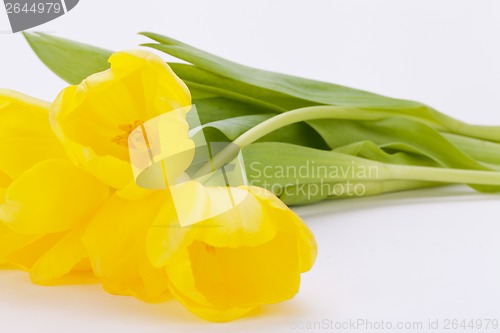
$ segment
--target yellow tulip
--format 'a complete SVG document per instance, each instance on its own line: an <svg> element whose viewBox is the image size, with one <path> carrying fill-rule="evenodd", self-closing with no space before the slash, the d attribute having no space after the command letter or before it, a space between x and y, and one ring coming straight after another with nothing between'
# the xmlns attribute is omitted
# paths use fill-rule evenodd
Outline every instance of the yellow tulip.
<svg viewBox="0 0 500 333"><path fill-rule="evenodd" d="M0 264L13 265L29 271L33 282L41 284L53 283L72 271L89 270L87 255L80 240L83 224L108 197L110 189L92 176L75 167L67 158L62 147L51 130L48 117L48 109L50 104L12 91L0 90L0 188L2 186L0 204Z"/></svg>
<svg viewBox="0 0 500 333"><path fill-rule="evenodd" d="M134 181L129 162L128 137L133 129L150 119L162 114L191 104L191 96L187 87L161 58L149 52L136 50L114 53L109 60L111 66L109 70L92 75L76 86L70 86L62 91L52 106L50 116L54 131L63 144L71 159L76 165L95 175L98 179L116 189L122 189Z"/></svg>
<svg viewBox="0 0 500 333"><path fill-rule="evenodd" d="M261 188L241 186L232 190L248 193L241 203L229 211L189 227L179 228L169 217L170 213L166 207L161 211L148 233L147 246L149 257L155 267L165 267L169 281L169 289L178 300L191 311L204 319L212 321L226 321L235 319L263 304L277 303L291 298L298 292L300 281L300 273L308 271L313 265L317 251L314 236L300 218L271 193ZM217 192L208 195L213 203L221 195L217 188L205 188L207 192Z"/></svg>
<svg viewBox="0 0 500 333"><path fill-rule="evenodd" d="M96 275L103 281L104 287L110 294L131 295L146 301L162 300L167 294L167 287L175 298L195 314L209 321L229 321L241 316L260 305L280 302L291 298L297 293L300 282L300 273L310 269L316 257L317 248L313 235L300 218L270 192L256 187L238 187L231 190L247 194L239 205L224 213L190 226L181 228L168 191L158 191L148 197L137 200L127 200L115 195L93 219L82 238L87 249ZM223 194L220 188L207 187L198 192L192 191L184 198L198 211L207 211ZM211 197L209 201L198 200L201 196Z"/></svg>

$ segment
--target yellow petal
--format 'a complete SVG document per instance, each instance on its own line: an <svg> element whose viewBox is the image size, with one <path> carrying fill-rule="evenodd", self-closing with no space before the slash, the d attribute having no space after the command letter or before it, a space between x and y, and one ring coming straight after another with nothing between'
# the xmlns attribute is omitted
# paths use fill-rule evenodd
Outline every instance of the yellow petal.
<svg viewBox="0 0 500 333"><path fill-rule="evenodd" d="M236 314L242 309L248 310L262 304L269 304L283 301L292 297L297 293L300 281L299 260L294 260L298 255L296 236L284 233L277 235L272 241L253 247L241 247L236 249L213 247L205 243L198 241L193 242L182 254L178 254L172 257L166 268L172 287L173 294L193 312L200 313L200 308L217 313L221 313L234 310ZM192 304L185 299L191 300L196 304L191 308ZM212 320L221 320L214 317Z"/></svg>
<svg viewBox="0 0 500 333"><path fill-rule="evenodd" d="M134 236L143 240L135 243L130 243L131 249L120 254L115 257L115 262L109 266L100 265L101 273L99 276L105 290L110 293L116 295L130 295L147 302L157 302L165 299L168 295L167 275L164 269L154 268L147 259L145 251L144 238L145 234L138 234ZM93 257L91 262L96 262L95 257Z"/></svg>
<svg viewBox="0 0 500 333"><path fill-rule="evenodd" d="M77 163L76 165L94 175L100 181L115 189L120 189L124 188L133 181L132 171L129 163L111 156L104 156L95 158L89 160L87 164L81 163ZM91 150L85 149L80 150L85 153L87 152L91 155Z"/></svg>
<svg viewBox="0 0 500 333"><path fill-rule="evenodd" d="M156 117L148 121L137 128L130 134L128 143L131 162L137 184L146 188L159 189L165 189L170 184L176 184L180 175L189 167L193 160L195 144L188 136L189 125L186 119L186 113L190 111L191 107L186 107L169 112Z"/></svg>
<svg viewBox="0 0 500 333"><path fill-rule="evenodd" d="M118 196L124 199L133 200L137 200L145 198L150 195L153 194L154 190L146 189L137 185L135 181L133 181L125 186L122 190L119 190L115 192Z"/></svg>
<svg viewBox="0 0 500 333"><path fill-rule="evenodd" d="M82 247L77 234L81 233L81 229L70 232L65 232L50 234L42 236L30 235L22 235L13 233L9 239L14 246L11 239L32 238L24 243L19 242L15 247L11 246L11 250L7 257L6 263L30 272L31 279L35 283L45 285L95 283L96 279L92 272L88 259L84 258L86 252L82 252Z"/></svg>
<svg viewBox="0 0 500 333"><path fill-rule="evenodd" d="M7 257L9 263L21 269L29 271L42 255L51 249L67 232L61 232L59 233L55 233L44 235L23 235L15 233L12 237L25 237L29 240L22 244L18 243L16 249L12 248L13 251Z"/></svg>
<svg viewBox="0 0 500 333"><path fill-rule="evenodd" d="M39 284L48 286L59 285L74 285L91 284L95 284L100 282L98 278L93 274L92 268L90 262L88 258L83 258L71 268L71 271L64 275L53 279L49 281L45 281Z"/></svg>
<svg viewBox="0 0 500 333"><path fill-rule="evenodd" d="M154 267L160 268L164 266L173 254L174 254L185 247L192 242L194 236L193 229L189 227L181 227L178 221L176 212L172 204L167 203L162 206L156 217L148 230L146 241L146 246L148 258ZM188 202L196 203L198 199L194 198ZM192 211L197 211L196 206L194 206Z"/></svg>
<svg viewBox="0 0 500 333"><path fill-rule="evenodd" d="M107 180L114 172L116 176L107 183L121 189L133 180L128 160L128 135L139 124L166 112L191 104L190 92L185 85L162 59L152 53L144 51L128 51L113 54L109 59L111 66L109 70L90 76L77 86L72 86L62 91L51 107L51 120L55 132L63 144L74 163L85 168L102 180Z"/></svg>
<svg viewBox="0 0 500 333"><path fill-rule="evenodd" d="M147 259L144 242L141 242L140 246L141 260L138 261L138 271L141 283L144 287L136 291L132 290L132 296L148 302L158 302L170 297L170 293L168 291L168 278L166 272L163 268L157 268L152 266L151 262Z"/></svg>
<svg viewBox="0 0 500 333"><path fill-rule="evenodd" d="M49 103L12 91L0 89L0 185L5 182L7 176L11 179L15 179L23 172L30 168L36 163L49 158L65 158L65 154L62 147L51 130L48 115Z"/></svg>
<svg viewBox="0 0 500 333"><path fill-rule="evenodd" d="M176 216L179 220L179 225L188 225L205 220L207 216L210 216L210 200L205 187L197 181L189 181L170 188L172 199L174 206L172 207L175 211Z"/></svg>
<svg viewBox="0 0 500 333"><path fill-rule="evenodd" d="M2 224L0 224L0 265L5 265L14 266L24 270L30 271L32 282L47 285L57 284L80 283L97 282L92 273L90 265L87 260L83 258L85 252L81 253L81 244L78 237L73 234L59 233L42 236L40 235L24 235L13 232Z"/></svg>
<svg viewBox="0 0 500 333"><path fill-rule="evenodd" d="M217 187L207 187L205 189L209 198L208 206L210 210L223 213L218 214L210 213L212 217L192 227L197 230L196 238L212 246L236 248L243 246L253 246L265 243L269 241L276 236L277 230L273 222L263 209L262 204L256 199L254 195L243 188ZM224 204L228 196L228 191L230 191L231 201L237 205Z"/></svg>
<svg viewBox="0 0 500 333"><path fill-rule="evenodd" d="M191 312L199 317L208 321L215 322L227 322L239 318L243 316L255 308L256 307L248 307L244 308L236 307L228 309L216 309L209 306L205 304L201 304L191 299L184 294L180 292L170 283L169 285L169 289L173 296Z"/></svg>
<svg viewBox="0 0 500 333"><path fill-rule="evenodd" d="M298 216L290 209L278 198L270 192L262 188L250 186L248 190L256 196L262 204L271 220L277 225L281 232L285 232L298 235L298 242L301 272L305 272L311 269L316 259L318 250L316 241L314 235L301 218Z"/></svg>
<svg viewBox="0 0 500 333"><path fill-rule="evenodd" d="M0 187L0 205L4 203L5 201L6 189ZM1 220L0 223L2 222Z"/></svg>
<svg viewBox="0 0 500 333"><path fill-rule="evenodd" d="M0 265L16 265L11 260L11 255L20 249L41 237L36 235L24 235L16 233L9 229L5 224L0 222ZM38 255L38 253L35 254Z"/></svg>
<svg viewBox="0 0 500 333"><path fill-rule="evenodd" d="M190 181L171 188L174 206L166 206L161 209L148 234L147 243L148 256L155 267L160 267L166 264L172 254L189 244L195 238L212 246L237 248L243 246L253 246L270 241L276 234L276 227L263 210L259 201L245 189L224 187L206 187L195 181ZM182 219L187 224L197 223L191 226L183 226L178 219ZM239 203L234 206L229 201L228 190L233 201Z"/></svg>
<svg viewBox="0 0 500 333"><path fill-rule="evenodd" d="M65 235L46 252L42 255L30 269L30 277L32 282L36 284L49 284L69 273L79 262L86 257L86 251L81 242L81 238L84 229L82 226L72 230Z"/></svg>
<svg viewBox="0 0 500 333"><path fill-rule="evenodd" d="M39 163L23 174L9 186L6 196L6 202L0 206L0 219L13 231L24 234L41 234L58 232L70 229L88 220L91 216L103 203L109 195L109 188L90 175L72 165L68 160L48 160Z"/></svg>
<svg viewBox="0 0 500 333"><path fill-rule="evenodd" d="M157 269L152 266L147 258L145 241L148 228L152 223L161 207L165 204L167 198L164 192L156 192L147 197L139 200L127 200L115 195L99 210L90 223L82 239L91 261L94 272L103 282L104 289L111 293L122 295L133 295L143 300L152 301L162 297L167 291L166 275L163 269Z"/></svg>
<svg viewBox="0 0 500 333"><path fill-rule="evenodd" d="M3 197L5 193L1 191L3 190L10 184L11 180L6 174L1 171L0 172L0 203L3 202Z"/></svg>

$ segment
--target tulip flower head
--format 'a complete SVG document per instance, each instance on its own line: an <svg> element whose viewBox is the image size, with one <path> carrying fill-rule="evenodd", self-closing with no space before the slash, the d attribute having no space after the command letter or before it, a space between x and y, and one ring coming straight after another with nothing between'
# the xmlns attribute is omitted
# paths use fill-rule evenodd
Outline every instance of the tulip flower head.
<svg viewBox="0 0 500 333"><path fill-rule="evenodd" d="M187 87L161 58L149 52L135 50L114 53L109 60L111 66L109 70L92 75L76 86L70 86L62 91L52 106L50 116L54 131L75 164L93 174L102 181L114 188L121 189L133 181L129 160L128 147L128 136L136 126L159 115L191 104L191 96Z"/></svg>

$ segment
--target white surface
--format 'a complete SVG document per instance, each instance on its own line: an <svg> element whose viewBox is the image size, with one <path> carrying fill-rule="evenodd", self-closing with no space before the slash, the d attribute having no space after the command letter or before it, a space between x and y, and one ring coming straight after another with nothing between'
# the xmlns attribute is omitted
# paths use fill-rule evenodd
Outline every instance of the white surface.
<svg viewBox="0 0 500 333"><path fill-rule="evenodd" d="M105 294L98 285L51 287L38 287L30 284L25 273L0 270L0 331L5 332L222 332L252 332L265 329L275 332L293 332L309 322L326 320L343 321L366 319L372 322L422 321L426 330L428 320L440 320L441 330L446 319L500 319L500 196L476 194L464 187L453 187L448 189L424 190L373 198L329 202L298 209L315 233L319 244L319 257L312 271L304 275L300 294L292 301L263 308L260 316L249 317L227 324L211 324L198 320L174 301L156 305L146 304L129 297L117 297ZM267 0L239 1L165 1L83 0L70 13L37 29L115 50L132 48L147 39L134 34L146 30L163 33L245 64L347 85L392 96L425 102L448 114L467 121L485 124L500 124L500 49L498 42L500 1L437 1L353 1L271 1ZM66 85L40 63L21 36L6 33L9 28L5 11L0 12L0 87L9 87L49 101Z"/></svg>

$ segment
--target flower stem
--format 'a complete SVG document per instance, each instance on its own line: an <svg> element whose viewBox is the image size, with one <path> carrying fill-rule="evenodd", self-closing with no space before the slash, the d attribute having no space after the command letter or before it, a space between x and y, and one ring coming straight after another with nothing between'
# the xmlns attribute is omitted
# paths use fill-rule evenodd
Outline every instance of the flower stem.
<svg viewBox="0 0 500 333"><path fill-rule="evenodd" d="M259 124L242 134L229 145L218 153L209 164L205 165L197 172L196 176L202 176L222 167L229 161L233 160L241 149L251 144L266 135L276 130L289 125L303 121L318 119L344 119L367 120L372 120L383 119L389 115L384 112L376 112L348 107L326 106L312 106L298 109L282 113L267 120Z"/></svg>
<svg viewBox="0 0 500 333"><path fill-rule="evenodd" d="M286 112L273 117L255 126L237 138L233 143L242 148L252 143L266 135L278 129L298 122L317 119L343 119L366 120L374 120L386 118L388 114L384 112L376 112L353 108L348 107L326 106L314 106L312 107L306 107Z"/></svg>
<svg viewBox="0 0 500 333"><path fill-rule="evenodd" d="M389 164L384 164L390 174L390 179L430 181L449 183L471 184L482 185L500 186L500 172L490 171L483 171L439 168L416 166L393 165Z"/></svg>

